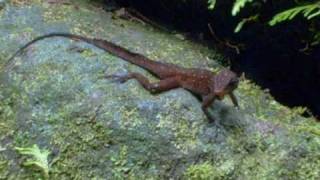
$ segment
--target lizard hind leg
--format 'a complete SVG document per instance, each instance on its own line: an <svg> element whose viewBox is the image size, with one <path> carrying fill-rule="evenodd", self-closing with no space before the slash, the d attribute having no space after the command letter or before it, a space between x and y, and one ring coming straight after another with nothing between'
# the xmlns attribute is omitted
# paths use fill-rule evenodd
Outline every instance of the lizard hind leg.
<svg viewBox="0 0 320 180"><path fill-rule="evenodd" d="M179 82L177 77L173 76L174 77L169 77L165 79L163 79L155 83L150 83L150 82L147 77L139 73L129 73L125 75L108 75L104 77L107 78L111 78L115 79L121 83L123 83L130 79L135 79L147 90L151 93L158 93L172 89L177 88L180 86Z"/></svg>

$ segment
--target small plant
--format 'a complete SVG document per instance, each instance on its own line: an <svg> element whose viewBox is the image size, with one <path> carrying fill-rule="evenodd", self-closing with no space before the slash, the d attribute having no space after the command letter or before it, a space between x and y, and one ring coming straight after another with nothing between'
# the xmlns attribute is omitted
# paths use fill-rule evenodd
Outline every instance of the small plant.
<svg viewBox="0 0 320 180"><path fill-rule="evenodd" d="M36 144L31 147L22 148L20 147L15 147L19 154L24 155L31 155L32 157L32 159L28 159L27 161L22 164L25 166L35 166L42 170L45 179L49 179L49 170L48 155L51 153L47 150L40 150L38 146Z"/></svg>

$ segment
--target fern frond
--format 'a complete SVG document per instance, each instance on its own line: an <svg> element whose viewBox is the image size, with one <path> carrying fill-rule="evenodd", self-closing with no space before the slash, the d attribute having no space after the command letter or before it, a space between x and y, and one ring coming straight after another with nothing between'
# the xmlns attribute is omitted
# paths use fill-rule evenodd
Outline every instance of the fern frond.
<svg viewBox="0 0 320 180"><path fill-rule="evenodd" d="M310 19L319 15L320 15L320 10L318 10L318 11L312 14L308 15L307 19L309 20Z"/></svg>
<svg viewBox="0 0 320 180"><path fill-rule="evenodd" d="M271 21L269 21L269 25L273 26L281 22L291 20L299 14L302 14L305 18L310 19L319 15L320 15L320 7L319 2L302 6L295 7L284 11L275 15Z"/></svg>
<svg viewBox="0 0 320 180"><path fill-rule="evenodd" d="M208 9L212 10L213 9L214 9L216 2L216 0L208 0L208 5L209 3Z"/></svg>
<svg viewBox="0 0 320 180"><path fill-rule="evenodd" d="M234 31L236 33L240 32L240 31L246 23L254 21L257 21L259 16L258 14L251 16L247 18L242 19L237 25Z"/></svg>
<svg viewBox="0 0 320 180"><path fill-rule="evenodd" d="M233 6L232 11L232 15L235 16L239 13L242 8L248 3L252 2L254 0L236 0Z"/></svg>

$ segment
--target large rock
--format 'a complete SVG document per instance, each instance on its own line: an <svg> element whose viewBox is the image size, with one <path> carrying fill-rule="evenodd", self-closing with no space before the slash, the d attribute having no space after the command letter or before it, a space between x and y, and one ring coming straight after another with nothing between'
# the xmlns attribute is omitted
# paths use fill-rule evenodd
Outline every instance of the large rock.
<svg viewBox="0 0 320 180"><path fill-rule="evenodd" d="M23 166L24 162L41 155L41 151L34 156L21 155L19 148L28 148L36 144L40 149L49 151L48 161L49 175L50 179L148 179L166 179L170 178L205 179L320 179L320 126L314 119L301 117L304 108L291 110L278 104L267 94L246 80L242 81L236 93L240 102L241 110L235 110L229 100L214 103L211 112L217 123L209 124L201 109L201 105L193 95L182 89L177 89L156 95L152 95L143 89L134 79L122 84L101 78L105 73L141 72L154 81L158 80L144 70L83 42L77 42L63 38L50 38L36 43L23 54L17 57L12 70L1 74L0 109L0 179L22 179L47 178L41 165ZM161 32L140 23L112 18L112 14L84 1L70 4L49 4L44 1L12 1L5 4L0 12L0 54L1 64L21 46L36 36L52 32L68 32L106 39L154 59L181 65L185 67L197 67L217 70L222 67L216 62L224 58L215 52L197 44L179 39L174 35Z"/></svg>

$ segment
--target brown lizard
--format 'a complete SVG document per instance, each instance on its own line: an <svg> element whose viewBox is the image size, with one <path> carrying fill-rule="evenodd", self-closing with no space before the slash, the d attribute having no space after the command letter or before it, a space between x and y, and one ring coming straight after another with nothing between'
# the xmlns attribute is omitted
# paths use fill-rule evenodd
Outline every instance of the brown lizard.
<svg viewBox="0 0 320 180"><path fill-rule="evenodd" d="M210 71L204 69L190 68L184 68L173 64L155 61L144 56L130 51L111 42L104 40L92 38L88 38L83 36L66 33L51 33L46 35L40 36L34 39L23 46L9 59L4 67L7 72L14 66L14 57L21 53L32 44L40 40L51 37L63 37L86 42L106 51L129 62L145 69L160 79L160 81L155 83L150 83L148 79L143 75L135 72L120 76L118 75L106 75L105 78L115 78L121 82L124 82L130 79L135 79L147 90L151 93L157 93L180 87L190 91L198 97L201 97L202 103L202 108L205 114L210 121L214 119L209 115L208 108L216 98L222 100L225 95L229 95L234 105L238 107L238 103L233 91L237 86L239 81L235 73L227 69L224 69L215 75Z"/></svg>

